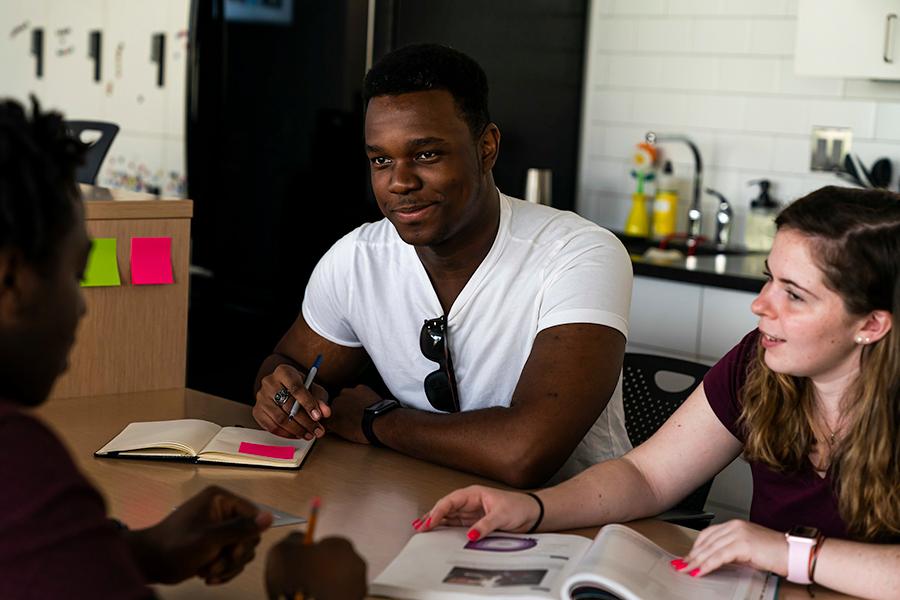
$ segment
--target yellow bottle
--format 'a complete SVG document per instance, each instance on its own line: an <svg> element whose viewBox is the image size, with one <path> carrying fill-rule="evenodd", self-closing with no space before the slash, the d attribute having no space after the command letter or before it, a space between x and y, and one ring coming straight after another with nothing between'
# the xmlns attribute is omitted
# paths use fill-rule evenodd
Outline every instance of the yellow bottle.
<svg viewBox="0 0 900 600"><path fill-rule="evenodd" d="M632 206L626 221L625 228L625 234L636 237L647 237L649 234L649 217L646 202L646 196L641 192L636 192L632 194Z"/></svg>
<svg viewBox="0 0 900 600"><path fill-rule="evenodd" d="M658 192L653 205L653 237L660 238L676 233L678 196L674 179L672 175L672 166L670 161L666 161L662 175L659 180Z"/></svg>

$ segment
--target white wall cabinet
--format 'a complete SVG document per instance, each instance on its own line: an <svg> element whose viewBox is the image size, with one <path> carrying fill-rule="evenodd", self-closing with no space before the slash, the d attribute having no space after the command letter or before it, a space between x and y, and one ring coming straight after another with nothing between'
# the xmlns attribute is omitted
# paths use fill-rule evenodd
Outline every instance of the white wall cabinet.
<svg viewBox="0 0 900 600"><path fill-rule="evenodd" d="M900 80L900 0L800 0L798 5L795 59L795 69L798 75Z"/></svg>
<svg viewBox="0 0 900 600"><path fill-rule="evenodd" d="M629 326L628 351L672 356L712 364L720 358L756 326L757 319L750 311L750 303L756 297L755 293L678 282L637 275L634 280Z"/></svg>

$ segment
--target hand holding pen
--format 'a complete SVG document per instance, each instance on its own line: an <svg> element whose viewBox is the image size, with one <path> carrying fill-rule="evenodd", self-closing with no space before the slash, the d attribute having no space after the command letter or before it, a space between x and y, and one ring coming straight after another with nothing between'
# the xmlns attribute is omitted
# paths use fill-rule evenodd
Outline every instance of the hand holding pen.
<svg viewBox="0 0 900 600"><path fill-rule="evenodd" d="M293 365L286 363L279 364L269 375L262 378L256 396L256 403L253 409L253 416L264 429L284 437L300 437L308 440L324 436L325 430L320 421L331 416L331 410L328 404L328 394L321 386L315 385L314 380L323 360L322 355L318 355L305 378Z"/></svg>
<svg viewBox="0 0 900 600"><path fill-rule="evenodd" d="M267 595L271 599L282 599L295 600L313 597L317 600L352 600L364 598L367 590L366 581L366 565L347 539L335 537L326 538L314 544L314 534L320 502L318 498L314 498L305 534L298 532L292 533L272 548L268 555L265 574Z"/></svg>

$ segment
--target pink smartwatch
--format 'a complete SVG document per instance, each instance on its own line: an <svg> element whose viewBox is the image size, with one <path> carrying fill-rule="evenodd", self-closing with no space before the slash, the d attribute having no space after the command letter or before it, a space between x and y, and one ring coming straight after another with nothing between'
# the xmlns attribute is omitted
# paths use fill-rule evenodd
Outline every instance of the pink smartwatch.
<svg viewBox="0 0 900 600"><path fill-rule="evenodd" d="M812 583L810 576L810 564L814 548L819 543L820 535L818 528L806 526L796 526L784 534L788 544L788 573L787 580L794 583L807 585Z"/></svg>

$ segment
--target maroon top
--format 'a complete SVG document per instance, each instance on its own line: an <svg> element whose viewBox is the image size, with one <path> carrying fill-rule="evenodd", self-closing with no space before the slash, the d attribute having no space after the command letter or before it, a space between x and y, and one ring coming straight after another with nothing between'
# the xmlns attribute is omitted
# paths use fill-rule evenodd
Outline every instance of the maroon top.
<svg viewBox="0 0 900 600"><path fill-rule="evenodd" d="M102 498L77 469L62 444L48 428L13 404L0 399L0 540L0 598L33 599L65 598L70 599L120 599L151 598L152 594L145 584L118 529L106 516Z"/></svg>
<svg viewBox="0 0 900 600"><path fill-rule="evenodd" d="M830 537L848 538L847 528L838 511L838 504L829 471L823 478L817 475L810 461L806 461L800 471L795 473L780 473L757 461L749 462L752 471L753 487L750 521L777 531L787 531L797 525L817 527L823 534ZM747 335L707 373L703 383L708 402L720 421L739 441L746 442L746 435L736 423L741 411L739 392L746 379L748 369L757 351L759 332L755 330Z"/></svg>

